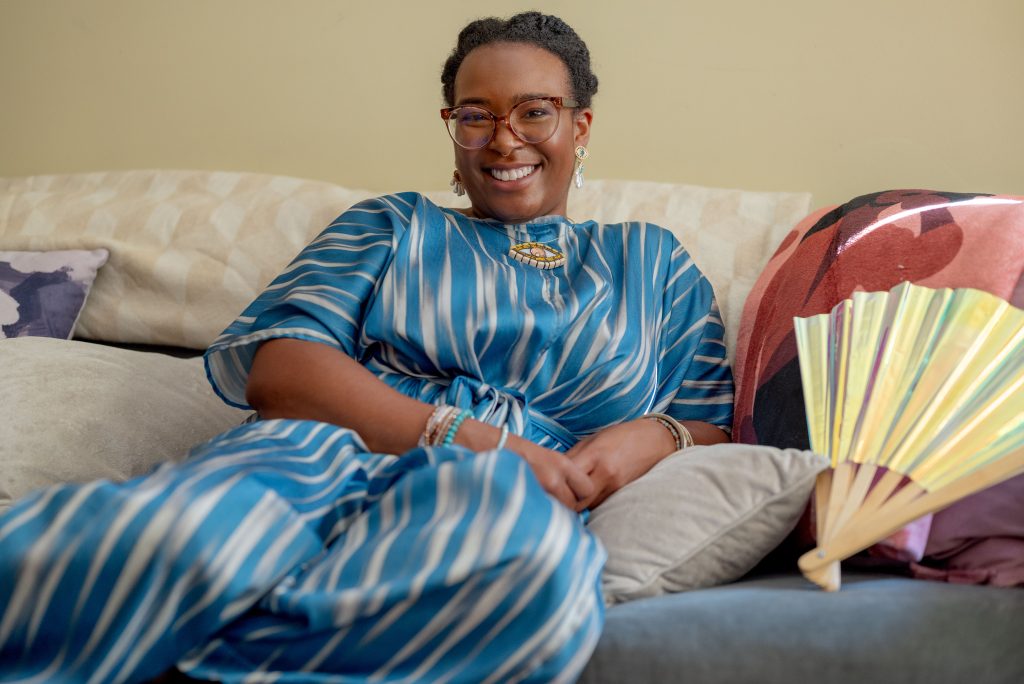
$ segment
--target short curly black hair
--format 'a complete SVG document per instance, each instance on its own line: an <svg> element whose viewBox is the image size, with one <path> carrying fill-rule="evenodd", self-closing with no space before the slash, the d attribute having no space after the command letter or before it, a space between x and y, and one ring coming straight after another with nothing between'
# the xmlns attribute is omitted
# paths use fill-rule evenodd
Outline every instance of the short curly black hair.
<svg viewBox="0 0 1024 684"><path fill-rule="evenodd" d="M506 20L494 17L479 19L468 24L460 31L456 45L444 64L441 76L444 101L451 107L454 103L454 84L456 75L464 59L473 49L487 44L503 42L533 44L550 52L560 58L567 68L574 98L580 107L589 107L598 87L598 80L591 69L589 50L584 42L568 24L558 17L532 11L517 14Z"/></svg>

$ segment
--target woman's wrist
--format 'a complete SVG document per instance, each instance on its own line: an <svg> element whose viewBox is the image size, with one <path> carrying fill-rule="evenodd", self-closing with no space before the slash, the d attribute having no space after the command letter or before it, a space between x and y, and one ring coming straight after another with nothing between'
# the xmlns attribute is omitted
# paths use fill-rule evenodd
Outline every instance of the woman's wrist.
<svg viewBox="0 0 1024 684"><path fill-rule="evenodd" d="M636 423L643 428L644 432L645 443L650 444L653 451L657 453L661 458L679 450L674 433L659 421L651 418L644 417L637 420Z"/></svg>
<svg viewBox="0 0 1024 684"><path fill-rule="evenodd" d="M493 449L498 445L502 433L502 429L468 417L462 423L454 438L454 443L469 448L474 451L487 451ZM508 442L513 438L510 434Z"/></svg>
<svg viewBox="0 0 1024 684"><path fill-rule="evenodd" d="M674 418L666 414L658 413L647 413L641 419L660 425L666 433L671 436L673 444L673 452L693 446L695 444L693 436L685 426Z"/></svg>

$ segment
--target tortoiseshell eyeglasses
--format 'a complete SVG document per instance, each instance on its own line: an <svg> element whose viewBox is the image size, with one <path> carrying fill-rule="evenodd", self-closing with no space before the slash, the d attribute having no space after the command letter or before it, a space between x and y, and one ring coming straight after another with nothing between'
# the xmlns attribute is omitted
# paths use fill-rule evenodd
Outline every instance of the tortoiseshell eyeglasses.
<svg viewBox="0 0 1024 684"><path fill-rule="evenodd" d="M516 104L506 116L498 116L479 105L465 105L441 109L441 116L453 141L463 148L478 149L487 145L494 137L498 123L504 121L518 138L524 142L532 144L545 142L553 136L560 121L559 110L563 108L574 108L578 106L574 100L557 96L530 99Z"/></svg>

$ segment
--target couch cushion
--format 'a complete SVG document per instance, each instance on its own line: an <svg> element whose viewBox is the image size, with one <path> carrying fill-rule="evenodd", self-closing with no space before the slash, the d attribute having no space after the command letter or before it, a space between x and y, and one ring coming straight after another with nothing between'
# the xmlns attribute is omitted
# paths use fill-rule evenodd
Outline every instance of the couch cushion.
<svg viewBox="0 0 1024 684"><path fill-rule="evenodd" d="M115 342L145 343L204 348L281 269L293 255L346 207L370 195L364 191L350 191L328 183L261 174L165 171L131 171L0 179L0 235L7 249L109 249L110 260L98 277L89 302L79 322L78 337Z"/></svg>
<svg viewBox="0 0 1024 684"><path fill-rule="evenodd" d="M209 388L200 358L184 359L154 353L138 352L75 341L25 337L0 342L0 396L4 407L0 425L0 513L28 491L53 484L105 478L119 481L145 473L163 461L181 459L191 447L244 420L245 413L222 403Z"/></svg>
<svg viewBox="0 0 1024 684"><path fill-rule="evenodd" d="M1024 591L1004 588L953 585L881 575L844 571L843 589L833 593L821 591L797 575L763 577L716 588L635 601L609 608L599 645L578 683L583 684L660 684L667 682L702 684L825 682L832 684L862 684L866 682L928 682L932 684L961 684L965 682L1015 684L1024 680L1024 650L1020 648L1024 625Z"/></svg>
<svg viewBox="0 0 1024 684"><path fill-rule="evenodd" d="M380 192L345 188L319 181L261 174L195 171L130 171L0 179L0 236L8 249L110 249L110 262L101 273L79 325L79 337L112 342L145 343L205 348L295 255L309 241L350 205ZM731 346L742 301L775 244L807 210L811 196L805 193L767 193L648 182L592 181L570 195L569 215L580 220L591 218L605 222L648 220L671 230L680 238L717 291ZM441 191L424 194L442 206L466 206L468 200Z"/></svg>

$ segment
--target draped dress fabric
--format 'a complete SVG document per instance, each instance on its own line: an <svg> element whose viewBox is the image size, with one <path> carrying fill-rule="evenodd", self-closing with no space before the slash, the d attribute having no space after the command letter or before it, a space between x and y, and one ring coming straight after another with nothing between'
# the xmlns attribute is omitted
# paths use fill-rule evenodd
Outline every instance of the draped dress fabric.
<svg viewBox="0 0 1024 684"><path fill-rule="evenodd" d="M125 483L98 482L49 488L23 498L0 521L0 679L7 681L140 681L175 665L193 676L227 681L445 682L572 681L586 664L604 618L599 583L604 551L575 514L544 493L523 460L507 449L475 453L458 446L417 448L403 455L373 454L352 430L313 421L265 420L239 426L195 448L186 460ZM400 392L426 402L451 404L553 450L565 451L583 436L652 411L728 427L732 418L732 385L720 318L709 284L669 232L642 222L602 225L549 216L516 226L468 218L411 192L367 201L350 209L317 237L207 351L207 369L215 390L228 402L242 407L248 370L259 342L278 337L304 338L342 350ZM512 259L507 251L520 242L541 242L567 255L564 267L542 271Z"/></svg>

